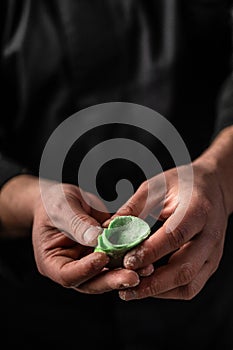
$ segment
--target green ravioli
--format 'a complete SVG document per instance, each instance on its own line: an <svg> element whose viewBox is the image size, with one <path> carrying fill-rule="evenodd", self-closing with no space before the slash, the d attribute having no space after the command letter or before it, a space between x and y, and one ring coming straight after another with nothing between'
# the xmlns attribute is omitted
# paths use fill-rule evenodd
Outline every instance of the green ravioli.
<svg viewBox="0 0 233 350"><path fill-rule="evenodd" d="M109 255L111 259L108 267L121 267L122 263L125 253L137 245L150 235L150 228L148 224L143 220L137 217L133 216L118 216L111 221L108 227L104 229L103 233L98 237L98 242L97 246L94 251L97 252L103 252Z"/></svg>

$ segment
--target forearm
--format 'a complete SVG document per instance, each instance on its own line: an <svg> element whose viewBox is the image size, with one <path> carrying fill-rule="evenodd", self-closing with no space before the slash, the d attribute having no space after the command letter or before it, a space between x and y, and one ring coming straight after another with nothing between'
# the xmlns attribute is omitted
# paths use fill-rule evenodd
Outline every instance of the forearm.
<svg viewBox="0 0 233 350"><path fill-rule="evenodd" d="M39 182L38 178L30 175L19 175L14 177L5 184L2 188L0 192L0 236L16 236L25 235L26 233L30 233L33 219L33 213L36 200L39 195Z"/></svg>
<svg viewBox="0 0 233 350"><path fill-rule="evenodd" d="M233 211L233 125L224 129L219 133L210 146L193 164L197 164L201 162L209 166L212 170L216 172L222 191L227 212L230 215Z"/></svg>

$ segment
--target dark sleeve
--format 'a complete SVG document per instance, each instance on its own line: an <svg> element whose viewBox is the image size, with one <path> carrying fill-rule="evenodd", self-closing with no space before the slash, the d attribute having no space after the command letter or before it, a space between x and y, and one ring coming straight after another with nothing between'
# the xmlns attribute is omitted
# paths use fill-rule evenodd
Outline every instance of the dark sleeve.
<svg viewBox="0 0 233 350"><path fill-rule="evenodd" d="M229 66L229 72L228 76L225 80L219 93L217 103L217 115L215 124L215 128L213 138L223 129L229 126L233 125L233 0L228 0L229 25L229 29L231 38L230 43L229 51L231 52Z"/></svg>
<svg viewBox="0 0 233 350"><path fill-rule="evenodd" d="M0 152L0 188L9 180L13 177L18 175L25 174L30 174L31 172L27 168L5 156L3 156Z"/></svg>
<svg viewBox="0 0 233 350"><path fill-rule="evenodd" d="M222 90L219 97L217 109L217 116L215 128L215 135L220 132L220 131L226 127L233 125L233 72L232 72L228 79L225 82Z"/></svg>
<svg viewBox="0 0 233 350"><path fill-rule="evenodd" d="M1 85L3 85L2 62L3 49L5 36L6 32L9 31L10 25L8 24L12 24L14 16L20 10L18 5L16 1L10 0L1 0L0 3L0 77ZM0 189L8 180L17 175L28 173L32 173L21 164L17 163L17 161L9 158L2 151L2 147L0 146ZM0 127L0 144L1 146L1 138L5 133L4 127L1 122ZM2 93L1 100L1 109L4 110L4 104L5 102Z"/></svg>

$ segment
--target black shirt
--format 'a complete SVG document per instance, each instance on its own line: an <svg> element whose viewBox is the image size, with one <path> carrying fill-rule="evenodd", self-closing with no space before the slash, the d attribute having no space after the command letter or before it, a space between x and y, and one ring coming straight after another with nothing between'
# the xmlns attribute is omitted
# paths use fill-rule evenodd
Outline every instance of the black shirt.
<svg viewBox="0 0 233 350"><path fill-rule="evenodd" d="M185 141L192 158L198 156L220 130L233 123L233 88L231 74L231 2L224 0L158 0L152 1L138 0L39 0L1 0L1 67L0 170L0 183L23 171L38 175L39 162L45 144L54 129L65 119L79 110L102 102L123 101L141 104L156 110L173 123ZM2 296L0 300L2 327L1 337L10 345L32 349L48 346L78 347L81 339L88 347L104 349L111 344L125 350L176 349L232 349L233 310L232 237L232 223L229 222L225 253L218 270L198 296L190 302L151 299L125 303L110 293L102 296L86 296L64 288L39 275L36 269L30 240L0 241L0 284ZM82 143L82 155L89 148L88 140ZM72 175L67 173L65 179L73 182Z"/></svg>
<svg viewBox="0 0 233 350"><path fill-rule="evenodd" d="M2 89L1 102L0 136L1 166L0 179L2 184L16 173L25 170L38 174L38 167L42 151L51 133L61 122L72 114L86 107L104 102L119 101L133 102L152 108L171 121L181 134L193 158L197 156L208 145L211 138L220 130L233 122L232 103L232 78L223 92L223 85L231 69L231 22L230 1L205 0L191 1L160 0L154 1L70 1L17 1L11 0L1 2L4 9L1 26L1 85ZM81 148L85 150L85 142Z"/></svg>

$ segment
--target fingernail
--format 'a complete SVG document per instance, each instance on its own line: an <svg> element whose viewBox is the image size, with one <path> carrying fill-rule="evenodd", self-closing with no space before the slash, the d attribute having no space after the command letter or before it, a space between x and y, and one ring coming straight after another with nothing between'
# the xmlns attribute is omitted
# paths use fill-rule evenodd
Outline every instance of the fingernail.
<svg viewBox="0 0 233 350"><path fill-rule="evenodd" d="M108 226L112 220L117 216L115 215L113 215L113 216L105 221L102 225L104 227L108 227Z"/></svg>
<svg viewBox="0 0 233 350"><path fill-rule="evenodd" d="M126 268L133 269L135 268L138 262L138 260L136 256L134 255L135 256L131 256L125 259L124 264Z"/></svg>
<svg viewBox="0 0 233 350"><path fill-rule="evenodd" d="M131 285L130 287L135 287L140 283L140 279L138 275L138 277L133 284L132 282Z"/></svg>
<svg viewBox="0 0 233 350"><path fill-rule="evenodd" d="M103 229L101 227L97 227L93 226L89 228L84 232L83 238L84 242L89 245L94 246L97 244L97 240L98 236L102 233Z"/></svg>
<svg viewBox="0 0 233 350"><path fill-rule="evenodd" d="M136 298L137 296L137 295L136 291L132 290L128 290L126 291L120 291L119 294L120 298L125 301L131 300Z"/></svg>
<svg viewBox="0 0 233 350"><path fill-rule="evenodd" d="M138 271L139 276L144 277L150 276L154 271L154 267L151 263L151 265L149 265L146 267L139 270L141 271Z"/></svg>
<svg viewBox="0 0 233 350"><path fill-rule="evenodd" d="M106 227L104 228L108 227L109 224L111 220L110 219L106 220L103 224L103 227Z"/></svg>
<svg viewBox="0 0 233 350"><path fill-rule="evenodd" d="M136 276L138 277L134 279L136 280L129 282L131 283L127 282L122 283L121 288L129 288L136 287L140 282L139 276Z"/></svg>
<svg viewBox="0 0 233 350"><path fill-rule="evenodd" d="M124 291L120 291L119 294L120 299L124 300L125 302L126 300L126 292Z"/></svg>

